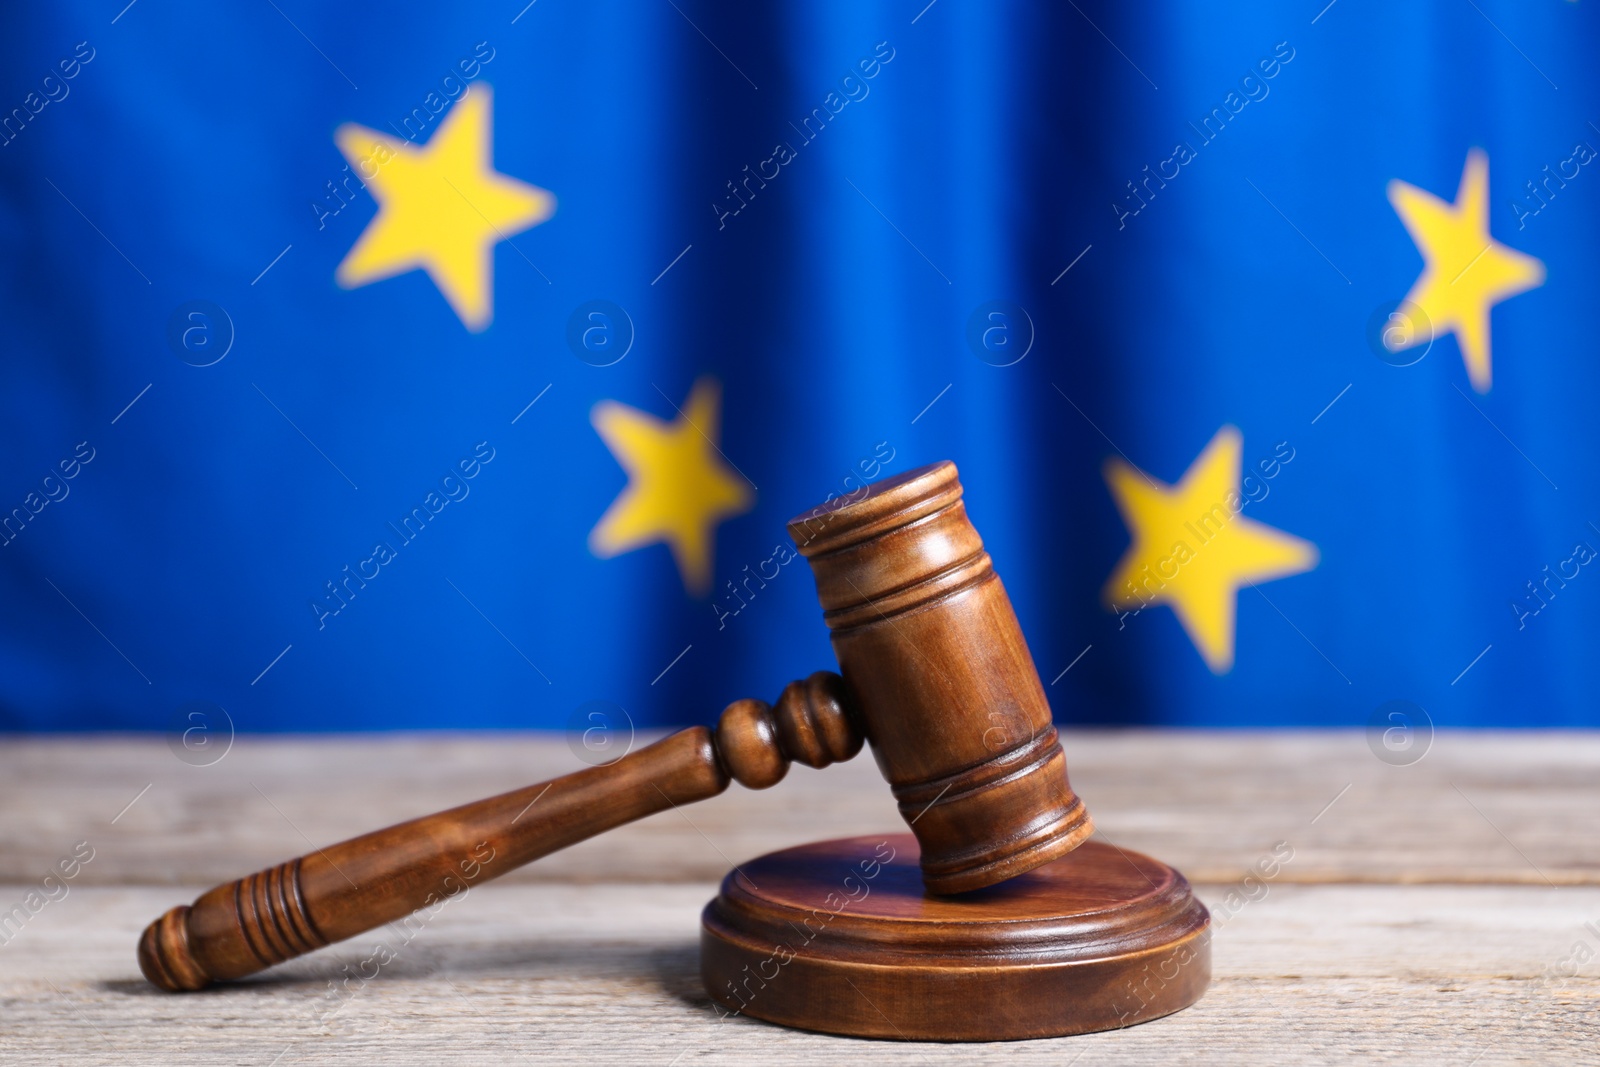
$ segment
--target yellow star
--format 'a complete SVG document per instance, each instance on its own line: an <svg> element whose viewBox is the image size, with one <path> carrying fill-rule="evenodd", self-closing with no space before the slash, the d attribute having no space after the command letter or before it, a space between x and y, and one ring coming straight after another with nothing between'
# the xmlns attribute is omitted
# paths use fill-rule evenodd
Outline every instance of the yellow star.
<svg viewBox="0 0 1600 1067"><path fill-rule="evenodd" d="M1390 180L1387 189L1389 199L1425 259L1425 267L1405 300L1419 307L1428 320L1409 331L1386 331L1384 344L1397 351L1452 331L1456 334L1471 383L1477 392L1488 392L1491 382L1490 308L1498 302L1543 284L1546 269L1541 261L1500 244L1490 236L1488 218L1488 157L1480 148L1470 150L1454 204L1450 204L1425 191L1400 180Z"/></svg>
<svg viewBox="0 0 1600 1067"><path fill-rule="evenodd" d="M593 408L590 421L629 477L628 486L616 497L589 536L590 549L597 557L608 558L650 544L665 542L670 546L686 589L694 596L704 596L711 588L714 529L723 519L750 511L755 497L745 479L735 476L718 448L720 388L715 378L703 377L696 382L677 419L669 423L615 401L603 401Z"/></svg>
<svg viewBox="0 0 1600 1067"><path fill-rule="evenodd" d="M336 280L344 288L354 288L419 268L425 270L469 331L483 331L493 318L493 245L552 217L556 200L550 192L494 171L491 157L492 95L488 84L479 83L456 103L424 148L353 123L340 126L334 138L381 207L336 271Z"/></svg>
<svg viewBox="0 0 1600 1067"><path fill-rule="evenodd" d="M1319 556L1315 545L1239 515L1245 502L1239 492L1242 438L1236 427L1223 426L1174 488L1155 481L1128 463L1113 458L1105 467L1105 477L1134 540L1106 584L1103 595L1112 610L1168 603L1214 674L1227 673L1234 661L1236 596L1241 586L1312 570Z"/></svg>

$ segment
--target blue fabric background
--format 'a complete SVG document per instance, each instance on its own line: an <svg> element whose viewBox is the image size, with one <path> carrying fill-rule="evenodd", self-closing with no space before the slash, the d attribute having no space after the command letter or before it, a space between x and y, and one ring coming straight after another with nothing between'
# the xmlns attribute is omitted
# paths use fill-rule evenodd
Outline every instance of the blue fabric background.
<svg viewBox="0 0 1600 1067"><path fill-rule="evenodd" d="M627 478L588 420L609 399L669 418L702 374L723 383L722 448L758 488L755 508L716 529L716 585L771 555L789 516L820 501L886 442L893 472L945 457L960 465L971 512L1012 594L1060 721L1224 726L1360 724L1387 699L1414 700L1440 725L1598 725L1600 578L1583 573L1521 630L1508 604L1579 541L1600 545L1595 304L1600 171L1587 167L1519 230L1522 184L1599 137L1594 6L1584 3L1240 4L1188 7L1082 4L612 3L314 5L295 0L220 6L110 1L25 6L0 41L0 110L14 108L85 41L94 58L0 150L0 233L7 340L0 366L0 508L12 509L85 440L95 457L0 555L0 729L164 729L186 701L219 703L242 731L564 726L586 701L614 701L640 726L711 720L725 702L833 664L809 572L796 562L719 629L711 599L689 596L665 546L596 559L586 538ZM421 272L346 291L333 272L377 210L368 194L321 221L311 205L344 173L335 127L398 123L482 44L493 53L476 80L493 86L495 168L555 193L555 217L496 249L493 326L470 334ZM1250 516L1317 544L1317 569L1240 598L1235 668L1214 676L1165 607L1119 622L1099 593L1129 539L1101 473L1118 448L1153 477L1174 483L1223 424L1240 427L1247 463L1288 441L1295 453ZM1451 200L1472 146L1489 153L1492 232L1547 265L1546 284L1494 308L1494 390L1473 394L1452 336L1411 367L1388 366L1368 345L1368 319L1406 294L1423 262L1384 194L1395 177ZM307 603L483 440L495 451L469 491L321 631ZM1137 216L1112 206L1282 41L1294 58ZM567 349L567 317L591 298L625 307L638 333L627 359L597 369ZM1009 368L981 362L965 340L969 316L991 299L1022 305L1037 329L1029 356ZM167 319L191 299L224 307L237 333L226 359L199 369L173 355ZM894 56L811 144L792 131L882 41ZM782 140L798 154L740 213L719 220L715 205Z"/></svg>

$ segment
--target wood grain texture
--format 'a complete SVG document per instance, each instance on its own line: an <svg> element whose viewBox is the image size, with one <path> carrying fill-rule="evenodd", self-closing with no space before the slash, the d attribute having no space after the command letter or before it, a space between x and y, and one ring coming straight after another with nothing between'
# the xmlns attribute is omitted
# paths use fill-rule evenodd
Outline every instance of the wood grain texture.
<svg viewBox="0 0 1600 1067"><path fill-rule="evenodd" d="M271 975L179 999L155 990L139 976L128 947L145 920L174 895L169 888L76 888L0 950L0 1059L9 1064L318 1064L427 1063L736 1065L903 1064L1006 1062L1021 1064L1267 1063L1284 1066L1358 1061L1473 1064L1593 1063L1600 1018L1600 973L1592 961L1574 978L1552 972L1600 914L1600 889L1502 886L1278 886L1219 926L1214 945L1214 983L1198 1004L1175 1015L1127 1030L1063 1039L971 1046L870 1041L806 1034L744 1019L719 1019L697 977L697 917L714 883L669 885L485 885L446 909L410 940L374 934L286 964ZM381 940L395 955L370 981L344 980L375 958ZM1226 911L1224 887L1196 887L1216 914ZM12 900L23 887L2 886L0 900Z"/></svg>
<svg viewBox="0 0 1600 1067"><path fill-rule="evenodd" d="M1291 841L1297 854L1279 878L1290 881L1600 884L1600 835L1592 832L1600 801L1600 733L1440 733L1425 759L1410 767L1390 767L1374 758L1361 732L1227 733L1065 731L1063 741L1074 785L1087 800L1104 838L1158 857L1198 882L1237 881L1279 840ZM203 768L181 764L160 738L15 738L0 744L0 810L28 817L0 819L0 882L33 882L84 839L97 850L74 883L209 885L374 829L582 768L562 737L528 733L295 738L241 735L221 763ZM509 882L715 882L736 860L812 840L897 829L904 824L872 761L859 759L818 771L798 767L769 791L733 791L681 811L666 811L551 856L508 876ZM635 748L662 736L640 733Z"/></svg>
<svg viewBox="0 0 1600 1067"><path fill-rule="evenodd" d="M769 791L732 791L682 812L668 811L552 856L443 909L416 935L391 927L291 962L261 979L195 995L216 1012L154 990L139 976L130 946L149 917L214 883L367 830L581 767L563 739L537 735L244 738L213 768L182 765L160 739L14 739L0 746L0 913L21 901L80 840L94 848L63 899L44 904L0 950L0 1061L22 1063L320 1063L419 1062L765 1064L978 1062L1002 1057L1049 1064L1184 1062L1308 1064L1374 1060L1471 1064L1593 1062L1600 1003L1600 939L1583 924L1600 924L1599 735L1579 733L1441 734L1423 761L1405 769L1380 764L1359 733L1218 734L1064 732L1071 772L1106 837L1169 862L1187 874L1216 920L1213 986L1195 1007L1127 1032L967 1049L834 1039L716 1017L697 977L699 913L732 863L813 839L900 829L900 816L875 767L860 759L820 771L798 768ZM1275 856L1278 841L1294 850L1272 878L1230 885ZM378 941L392 942L393 961L379 965Z"/></svg>

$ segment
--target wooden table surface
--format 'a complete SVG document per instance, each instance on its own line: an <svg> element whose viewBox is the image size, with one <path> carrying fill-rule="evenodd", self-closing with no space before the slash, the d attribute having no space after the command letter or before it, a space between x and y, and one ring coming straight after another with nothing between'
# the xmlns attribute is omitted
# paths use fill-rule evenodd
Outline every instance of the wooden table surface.
<svg viewBox="0 0 1600 1067"><path fill-rule="evenodd" d="M807 840L901 829L895 808L869 757L819 772L799 767L768 792L742 791L648 819L471 890L406 942L390 928L335 946L233 987L178 997L143 983L133 954L144 924L211 885L367 830L578 768L563 738L532 734L237 739L225 758L205 768L179 762L162 738L8 739L0 749L0 1061L7 1063L494 1063L759 1064L994 1062L1069 1064L1431 1062L1465 1065L1600 1061L1600 733L1441 733L1420 763L1393 767L1375 757L1362 733L1068 733L1064 738L1074 783L1109 841L1162 858L1187 873L1217 919L1214 985L1193 1009L1123 1031L1057 1040L967 1046L851 1040L717 1017L697 978L698 913L732 863ZM382 941L397 957L370 980L336 987ZM1294 853L1272 880L1242 882L1253 865L1286 847ZM66 883L45 883L45 874L72 854L93 854Z"/></svg>

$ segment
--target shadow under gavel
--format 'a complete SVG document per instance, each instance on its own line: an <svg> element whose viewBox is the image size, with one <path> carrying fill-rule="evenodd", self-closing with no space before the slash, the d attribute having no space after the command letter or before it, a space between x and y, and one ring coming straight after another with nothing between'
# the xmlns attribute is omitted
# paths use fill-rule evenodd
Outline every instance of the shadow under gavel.
<svg viewBox="0 0 1600 1067"><path fill-rule="evenodd" d="M789 522L788 531L812 567L841 674L819 672L785 687L775 706L750 698L729 704L715 729L690 727L615 762L369 833L210 890L190 905L175 907L145 929L137 948L141 970L154 985L184 992L241 977L392 921L560 849L644 816L718 795L733 781L754 789L775 785L795 760L818 768L853 757L867 740L919 844L924 885L933 893L960 893L999 882L1067 853L1093 833L1089 816L1071 788L1047 700L1009 601L962 503L955 465L943 462L865 486L860 493L833 499Z"/></svg>

